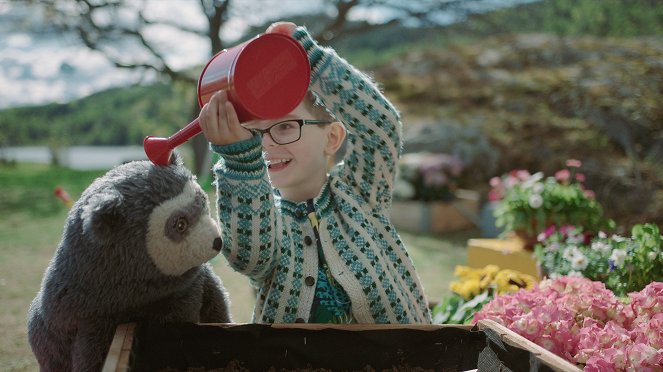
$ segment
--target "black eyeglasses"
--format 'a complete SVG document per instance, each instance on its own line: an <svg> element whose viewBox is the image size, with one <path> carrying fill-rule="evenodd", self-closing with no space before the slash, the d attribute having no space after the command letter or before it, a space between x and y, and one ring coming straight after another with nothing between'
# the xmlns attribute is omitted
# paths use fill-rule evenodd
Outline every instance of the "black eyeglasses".
<svg viewBox="0 0 663 372"><path fill-rule="evenodd" d="M291 119L276 123L265 129L250 128L249 130L254 133L264 136L265 133L268 133L274 142L280 145L284 145L298 141L301 137L301 127L306 124L330 124L332 121L299 119Z"/></svg>

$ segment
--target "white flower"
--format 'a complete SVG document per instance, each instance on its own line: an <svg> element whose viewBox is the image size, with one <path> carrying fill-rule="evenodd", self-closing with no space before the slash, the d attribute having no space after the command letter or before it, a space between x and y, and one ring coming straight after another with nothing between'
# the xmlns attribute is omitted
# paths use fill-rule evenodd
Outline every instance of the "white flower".
<svg viewBox="0 0 663 372"><path fill-rule="evenodd" d="M573 270L577 270L579 271L583 270L587 267L588 263L588 260L585 255L579 252L577 253L579 254L574 255L571 260L571 266Z"/></svg>
<svg viewBox="0 0 663 372"><path fill-rule="evenodd" d="M604 232L603 231L599 231L598 236L599 238L604 239L607 237L607 234Z"/></svg>
<svg viewBox="0 0 663 372"><path fill-rule="evenodd" d="M552 242L554 243L549 244L546 246L546 250L549 252L553 252L557 251L560 247L560 244L556 242Z"/></svg>
<svg viewBox="0 0 663 372"><path fill-rule="evenodd" d="M611 237L612 240L616 242L623 242L629 239L615 234L614 233Z"/></svg>
<svg viewBox="0 0 663 372"><path fill-rule="evenodd" d="M546 232L545 231L540 233L537 236L537 240L538 242L542 242L546 240L547 236Z"/></svg>
<svg viewBox="0 0 663 372"><path fill-rule="evenodd" d="M611 246L608 244L604 242L600 241L595 241L591 243L591 248L601 253L602 254L606 254L611 251Z"/></svg>
<svg viewBox="0 0 663 372"><path fill-rule="evenodd" d="M570 246L564 251L563 256L563 258L568 261L571 262L575 256L580 255L582 255L582 253L578 248L577 246Z"/></svg>
<svg viewBox="0 0 663 372"><path fill-rule="evenodd" d="M581 234L573 234L575 233L575 231L571 232L568 233L575 235L570 235L567 239L567 242L571 244L576 244L584 242L584 236Z"/></svg>
<svg viewBox="0 0 663 372"><path fill-rule="evenodd" d="M540 182L536 182L532 187L532 189L533 193L540 194L544 191L544 184Z"/></svg>
<svg viewBox="0 0 663 372"><path fill-rule="evenodd" d="M395 198L405 199L409 199L415 196L415 189L413 185L403 180L397 180L395 183L393 193Z"/></svg>
<svg viewBox="0 0 663 372"><path fill-rule="evenodd" d="M538 194L534 194L530 196L528 202L530 206L531 207L535 209L541 207L543 204L543 198Z"/></svg>
<svg viewBox="0 0 663 372"><path fill-rule="evenodd" d="M579 277L579 278L583 277L582 273L574 270L568 272L567 276L572 277Z"/></svg>
<svg viewBox="0 0 663 372"><path fill-rule="evenodd" d="M627 255L625 250L617 249L615 249L612 253L609 259L613 262L616 267L622 267L624 264Z"/></svg>
<svg viewBox="0 0 663 372"><path fill-rule="evenodd" d="M648 259L652 261L656 260L657 254L658 256L657 252L652 251L647 254Z"/></svg>

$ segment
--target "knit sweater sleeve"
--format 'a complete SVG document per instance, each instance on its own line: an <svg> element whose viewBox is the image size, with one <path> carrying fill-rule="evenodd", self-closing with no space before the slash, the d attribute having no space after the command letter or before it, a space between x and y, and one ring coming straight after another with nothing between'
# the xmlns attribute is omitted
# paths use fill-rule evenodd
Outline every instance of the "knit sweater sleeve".
<svg viewBox="0 0 663 372"><path fill-rule="evenodd" d="M303 27L298 27L292 36L303 45L309 57L312 71L310 88L318 97L327 109L346 125L348 130L347 145L343 163L333 170L369 204L387 206L391 205L391 200L397 160L400 155L402 143L402 125L399 114L370 78L356 69L330 49L322 47L315 42Z"/></svg>
<svg viewBox="0 0 663 372"><path fill-rule="evenodd" d="M211 149L221 156L213 169L215 176L215 185L217 193L217 205L224 244L222 252L233 269L246 275L259 285L271 271L274 264L276 252L275 239L275 216L272 189L267 176L266 166L263 160L260 137L256 136L251 139L224 146L211 145Z"/></svg>

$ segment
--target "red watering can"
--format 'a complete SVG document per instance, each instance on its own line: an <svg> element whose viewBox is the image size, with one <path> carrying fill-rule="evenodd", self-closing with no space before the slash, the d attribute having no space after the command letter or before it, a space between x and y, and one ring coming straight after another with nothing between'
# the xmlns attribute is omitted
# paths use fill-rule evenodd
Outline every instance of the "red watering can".
<svg viewBox="0 0 663 372"><path fill-rule="evenodd" d="M229 100L233 105L241 122L257 119L273 119L281 117L295 109L305 96L310 82L310 67L306 52L300 44L290 37L282 34L271 33L260 35L248 41L217 53L205 66L199 78L197 87L198 101L200 107L207 103L213 94L222 89L227 89ZM148 136L144 139L144 149L147 156L155 165L168 165L172 150L202 131L197 118L168 138Z"/></svg>

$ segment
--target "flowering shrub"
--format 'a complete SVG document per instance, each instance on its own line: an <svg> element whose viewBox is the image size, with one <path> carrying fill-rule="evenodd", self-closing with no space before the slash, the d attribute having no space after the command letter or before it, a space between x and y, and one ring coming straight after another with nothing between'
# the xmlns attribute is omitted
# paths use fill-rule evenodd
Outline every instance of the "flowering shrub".
<svg viewBox="0 0 663 372"><path fill-rule="evenodd" d="M657 226L653 224L634 225L630 239L617 235L608 236L601 231L597 236L593 236L574 226L563 226L559 229L552 227L541 233L538 238L540 243L534 248L534 254L539 264L548 275L552 277L565 275L580 276L603 282L619 296L623 296L627 293L640 290L653 281L663 281L663 239Z"/></svg>
<svg viewBox="0 0 663 372"><path fill-rule="evenodd" d="M461 161L454 157L446 154L432 153L409 153L403 155L399 160L397 176L394 191L394 197L398 199L409 200L418 200L427 201L440 200L447 201L454 199L454 192L457 187L456 183L463 170L463 165Z"/></svg>
<svg viewBox="0 0 663 372"><path fill-rule="evenodd" d="M471 323L474 313L479 310L497 294L511 293L523 288L529 289L534 287L537 281L534 277L512 270L501 270L497 265L488 265L481 269L458 265L455 269L454 275L459 279L449 283L452 294L444 298L442 302L433 308L433 323L446 324L467 324Z"/></svg>
<svg viewBox="0 0 663 372"><path fill-rule="evenodd" d="M489 194L489 199L497 203L494 213L496 220L496 225L506 232L522 232L529 236L534 237L548 226L560 226L567 224L582 226L589 231L596 231L613 228L614 222L603 217L603 211L600 205L594 198L593 192L584 188L583 183L585 178L583 174L576 171L582 164L577 160L568 160L567 169L563 169L557 172L554 177L544 177L542 172L531 174L525 170L515 170L501 177L495 177L490 180L491 190Z"/></svg>
<svg viewBox="0 0 663 372"><path fill-rule="evenodd" d="M484 319L491 319L496 321L552 352L574 363L584 366L585 371L641 370L660 371L663 364L663 282L652 282L639 292L633 292L628 295L630 302L623 302L601 283L584 278L565 276L554 279L547 279L531 290L521 290L515 293L498 296L484 306L474 317L475 322Z"/></svg>

